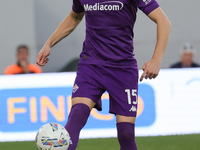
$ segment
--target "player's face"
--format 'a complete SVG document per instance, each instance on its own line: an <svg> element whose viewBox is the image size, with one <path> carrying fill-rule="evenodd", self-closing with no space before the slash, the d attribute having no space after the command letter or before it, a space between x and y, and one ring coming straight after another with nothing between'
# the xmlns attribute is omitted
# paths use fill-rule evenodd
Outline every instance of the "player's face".
<svg viewBox="0 0 200 150"><path fill-rule="evenodd" d="M17 53L17 57L18 61L28 61L29 56L28 49L21 48L23 49L19 49Z"/></svg>
<svg viewBox="0 0 200 150"><path fill-rule="evenodd" d="M193 61L193 56L192 52L184 52L181 57L182 61L182 63L186 66L190 67Z"/></svg>

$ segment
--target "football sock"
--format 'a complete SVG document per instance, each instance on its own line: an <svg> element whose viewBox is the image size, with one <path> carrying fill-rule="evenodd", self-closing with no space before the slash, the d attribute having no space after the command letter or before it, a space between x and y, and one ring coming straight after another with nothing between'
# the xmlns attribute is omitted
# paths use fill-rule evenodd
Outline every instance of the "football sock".
<svg viewBox="0 0 200 150"><path fill-rule="evenodd" d="M135 140L135 124L127 122L119 122L121 123L117 123L118 140L120 145L120 150L137 150L137 148Z"/></svg>
<svg viewBox="0 0 200 150"><path fill-rule="evenodd" d="M90 109L87 105L80 103L78 104L74 104L76 105L72 106L70 113L68 117L68 120L65 126L65 128L69 133L72 143L70 143L68 150L75 150L78 143L80 131L84 126L85 125L90 114Z"/></svg>

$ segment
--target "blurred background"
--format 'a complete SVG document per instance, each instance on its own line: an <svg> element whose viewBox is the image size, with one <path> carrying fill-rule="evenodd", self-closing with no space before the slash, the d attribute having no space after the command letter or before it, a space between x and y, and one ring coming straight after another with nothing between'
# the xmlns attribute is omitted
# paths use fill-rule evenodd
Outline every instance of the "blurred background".
<svg viewBox="0 0 200 150"><path fill-rule="evenodd" d="M78 58L82 48L82 44L85 37L85 21L84 19L71 35L64 39L58 44L53 47L49 63L42 67L44 74L32 74L8 76L3 74L6 67L16 62L16 49L19 45L24 44L30 48L30 63L35 63L38 53L48 38L56 29L61 21L67 16L71 9L72 5L72 0L0 0L0 115L0 149L13 150L32 150L36 149L34 140L37 131L44 123L51 122L58 122L64 126L71 106L71 93L76 72L57 73L73 60ZM168 69L171 65L180 60L180 53L185 43L192 43L194 50L194 62L200 64L200 25L199 12L200 0L157 0L171 22L172 26L170 39L161 66L161 70L156 80L145 80L139 83L139 89L138 94L140 98L138 105L140 113L136 120L136 140L138 144L138 149L159 150L184 150L188 149L195 150L199 149L200 125L200 120L198 119L200 115L200 96L199 92L200 86L200 68ZM115 137L116 144L104 144L109 140L107 139L97 146L100 149L112 150L120 149L116 138L115 117L108 114L108 104L109 100L108 93L104 93L103 100L103 111L91 113L89 120L87 124L81 133L80 138L90 138ZM134 52L138 62L139 69L139 74L142 74L142 67L144 63L151 59L156 40L156 25L151 20L138 9L138 18L134 30ZM89 140L89 144L80 141L82 150L90 150L89 146L93 143ZM31 143L12 143L3 141L34 141ZM182 136L175 136L165 137L162 135L178 135ZM110 120L103 118L103 119L98 116L110 117ZM151 136L159 136L154 140ZM92 149L97 149L96 143ZM107 147L101 148L100 145ZM188 136L184 134L193 134Z"/></svg>
<svg viewBox="0 0 200 150"><path fill-rule="evenodd" d="M45 42L48 38L55 30L59 24L67 15L71 9L72 1L62 0L57 1L53 0L22 0L18 1L12 0L1 0L0 5L0 44L0 74L3 74L5 67L16 62L16 47L21 44L27 44L30 48L30 62L35 63L37 55ZM169 18L172 24L171 34L168 46L162 62L162 68L168 68L173 63L179 60L180 52L185 42L190 42L194 47L195 50L194 61L200 64L200 40L199 36L200 32L200 23L198 10L200 5L200 1L198 0L157 0L164 11ZM54 47L51 54L49 63L44 67L42 68L43 72L56 72L60 70L73 59L78 57L82 49L82 45L85 35L85 21L83 20L73 33ZM138 15L138 19L135 25L135 38L134 42L135 48L134 52L138 61L139 69L143 66L144 62L148 61L152 55L156 38L155 32L156 28L155 24L139 10Z"/></svg>

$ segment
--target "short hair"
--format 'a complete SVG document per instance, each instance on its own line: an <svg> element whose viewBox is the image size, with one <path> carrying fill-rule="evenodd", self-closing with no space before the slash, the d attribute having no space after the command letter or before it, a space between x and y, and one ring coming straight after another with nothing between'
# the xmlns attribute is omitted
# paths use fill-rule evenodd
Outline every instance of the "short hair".
<svg viewBox="0 0 200 150"><path fill-rule="evenodd" d="M189 43L185 43L183 47L184 50L193 50L193 45Z"/></svg>
<svg viewBox="0 0 200 150"><path fill-rule="evenodd" d="M20 45L17 47L17 51L18 53L20 49L25 49L29 50L29 47L26 45Z"/></svg>
<svg viewBox="0 0 200 150"><path fill-rule="evenodd" d="M194 49L192 44L188 43L185 43L183 46L183 47L181 51L181 55L186 52L187 53L192 53L193 54L194 53Z"/></svg>

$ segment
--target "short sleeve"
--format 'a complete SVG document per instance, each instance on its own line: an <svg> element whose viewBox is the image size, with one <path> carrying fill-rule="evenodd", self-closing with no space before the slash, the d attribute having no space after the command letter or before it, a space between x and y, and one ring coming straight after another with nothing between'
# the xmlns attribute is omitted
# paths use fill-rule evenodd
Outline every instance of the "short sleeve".
<svg viewBox="0 0 200 150"><path fill-rule="evenodd" d="M159 7L159 4L155 1L157 0L132 0L135 1L136 7L137 7L147 15L154 10Z"/></svg>
<svg viewBox="0 0 200 150"><path fill-rule="evenodd" d="M81 4L80 1L81 0L73 0L73 3L72 8L74 12L79 13L83 12L84 10L84 9Z"/></svg>

